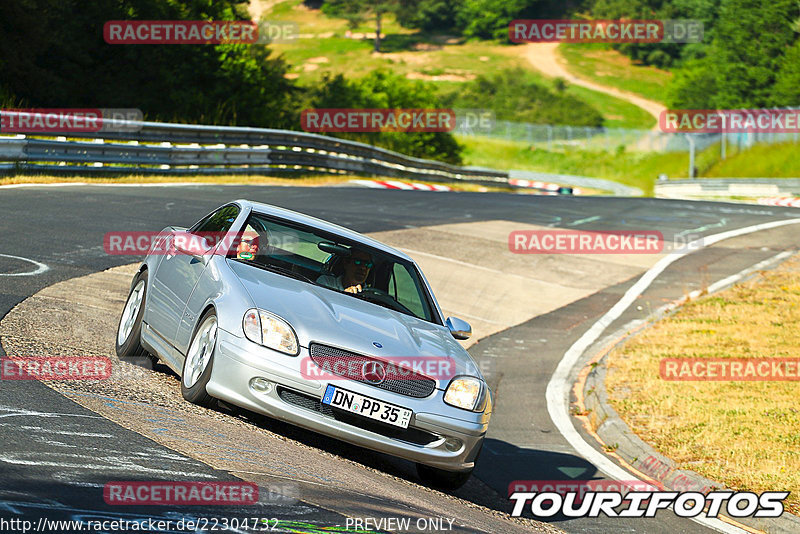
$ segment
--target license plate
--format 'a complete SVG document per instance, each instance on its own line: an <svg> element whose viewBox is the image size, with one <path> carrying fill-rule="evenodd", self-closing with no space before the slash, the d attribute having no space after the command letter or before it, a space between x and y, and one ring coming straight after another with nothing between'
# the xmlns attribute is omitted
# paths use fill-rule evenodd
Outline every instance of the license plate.
<svg viewBox="0 0 800 534"><path fill-rule="evenodd" d="M407 428L412 414L411 410L358 394L329 384L322 399L322 403L356 414L402 428Z"/></svg>

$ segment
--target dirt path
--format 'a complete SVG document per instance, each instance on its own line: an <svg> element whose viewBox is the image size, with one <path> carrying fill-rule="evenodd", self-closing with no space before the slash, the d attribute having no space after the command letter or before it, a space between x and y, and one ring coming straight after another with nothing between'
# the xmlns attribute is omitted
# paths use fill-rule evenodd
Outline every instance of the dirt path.
<svg viewBox="0 0 800 534"><path fill-rule="evenodd" d="M596 91L601 92L626 101L646 111L658 120L660 113L666 109L663 105L635 94L600 84L577 77L568 71L565 65L566 63L562 56L557 51L558 43L530 43L521 46L522 54L530 63L533 67L549 77L560 77L572 84Z"/></svg>
<svg viewBox="0 0 800 534"><path fill-rule="evenodd" d="M253 21L259 21L263 13L270 11L275 4L280 3L276 0L250 0L248 10L251 16Z"/></svg>

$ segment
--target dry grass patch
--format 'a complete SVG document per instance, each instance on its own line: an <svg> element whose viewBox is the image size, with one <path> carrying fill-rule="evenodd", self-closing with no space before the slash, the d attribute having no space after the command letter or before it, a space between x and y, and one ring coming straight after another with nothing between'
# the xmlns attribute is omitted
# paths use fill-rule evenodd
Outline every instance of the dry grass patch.
<svg viewBox="0 0 800 534"><path fill-rule="evenodd" d="M755 278L719 293L688 304L672 316L656 324L610 355L606 384L612 405L638 435L683 468L695 471L732 489L755 491L792 491L785 504L792 513L800 512L800 382L668 382L659 377L659 363L662 358L800 358L800 255L796 255L775 270L762 272Z"/></svg>

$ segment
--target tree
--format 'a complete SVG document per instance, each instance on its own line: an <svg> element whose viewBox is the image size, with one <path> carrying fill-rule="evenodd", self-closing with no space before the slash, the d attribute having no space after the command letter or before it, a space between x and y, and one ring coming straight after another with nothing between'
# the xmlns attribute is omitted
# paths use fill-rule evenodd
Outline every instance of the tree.
<svg viewBox="0 0 800 534"><path fill-rule="evenodd" d="M443 107L431 84L406 79L402 76L386 70L377 70L358 80L348 80L340 74L333 77L326 77L321 84L317 84L309 91L309 108L409 109L438 109ZM461 147L449 132L380 132L378 133L338 133L333 135L379 146L417 157L438 160L456 164L461 162Z"/></svg>
<svg viewBox="0 0 800 534"><path fill-rule="evenodd" d="M451 93L444 103L455 108L486 108L494 111L498 119L519 122L596 127L603 126L603 117L595 108L566 93L566 84L556 82L556 93L527 77L525 72L520 69L515 70L505 70L491 76L480 76Z"/></svg>
<svg viewBox="0 0 800 534"><path fill-rule="evenodd" d="M457 11L461 4L461 0L404 0L395 12L398 23L407 28L417 28L426 31L445 31L455 28Z"/></svg>
<svg viewBox="0 0 800 534"><path fill-rule="evenodd" d="M764 3L759 0L724 0L716 27L712 58L717 64L717 105L724 109L743 107L763 107L770 104L772 90L782 57L796 38L791 26L798 14L797 0L774 0Z"/></svg>
<svg viewBox="0 0 800 534"><path fill-rule="evenodd" d="M322 11L327 15L347 20L350 28L353 29L369 18L374 18L375 24L375 29L374 52L380 52L382 24L383 17L388 13L392 13L398 10L401 5L401 0L326 0L322 7Z"/></svg>
<svg viewBox="0 0 800 534"><path fill-rule="evenodd" d="M19 0L14 2L0 2L0 76L7 93L31 107L118 108L138 108L150 119L276 127L297 127L299 114L295 96L299 90L283 76L287 69L283 59L271 57L270 49L261 45L232 44L216 45L109 45L103 39L103 24L109 20L233 20L248 18L233 1L160 0Z"/></svg>
<svg viewBox="0 0 800 534"><path fill-rule="evenodd" d="M580 3L575 1L555 0L462 0L457 9L456 23L466 37L473 37L487 39L498 39L507 42L509 24L515 19L536 19L559 18Z"/></svg>
<svg viewBox="0 0 800 534"><path fill-rule="evenodd" d="M683 68L677 71L674 79L668 88L666 101L669 107L679 109L713 109L716 105L715 99L717 92L717 78L714 61L708 57L687 62Z"/></svg>
<svg viewBox="0 0 800 534"><path fill-rule="evenodd" d="M780 107L795 107L800 106L800 41L796 41L783 58L781 66L776 76L776 81L773 92L772 99L772 105Z"/></svg>
<svg viewBox="0 0 800 534"><path fill-rule="evenodd" d="M669 89L668 102L672 107L734 109L796 104L798 93L796 88L800 77L797 67L798 54L795 50L797 37L793 25L800 14L796 0L776 0L764 4L757 0L722 0L718 18L709 36L712 40L702 57L686 61L685 67L678 71Z"/></svg>

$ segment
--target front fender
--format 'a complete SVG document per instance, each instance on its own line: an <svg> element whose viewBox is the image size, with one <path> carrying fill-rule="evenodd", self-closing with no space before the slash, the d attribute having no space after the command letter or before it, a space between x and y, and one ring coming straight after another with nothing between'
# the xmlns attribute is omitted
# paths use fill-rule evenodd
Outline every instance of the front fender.
<svg viewBox="0 0 800 534"><path fill-rule="evenodd" d="M146 292L147 295L151 294L152 286L157 275L158 269L164 257L164 253L156 244L161 242L171 234L173 227L167 227L160 232L154 239L150 249L148 253L140 264L137 270L137 274L145 270L148 272L148 278ZM151 319L148 306L145 306L143 321L149 324ZM136 276L132 281L130 290L132 290L134 281Z"/></svg>

